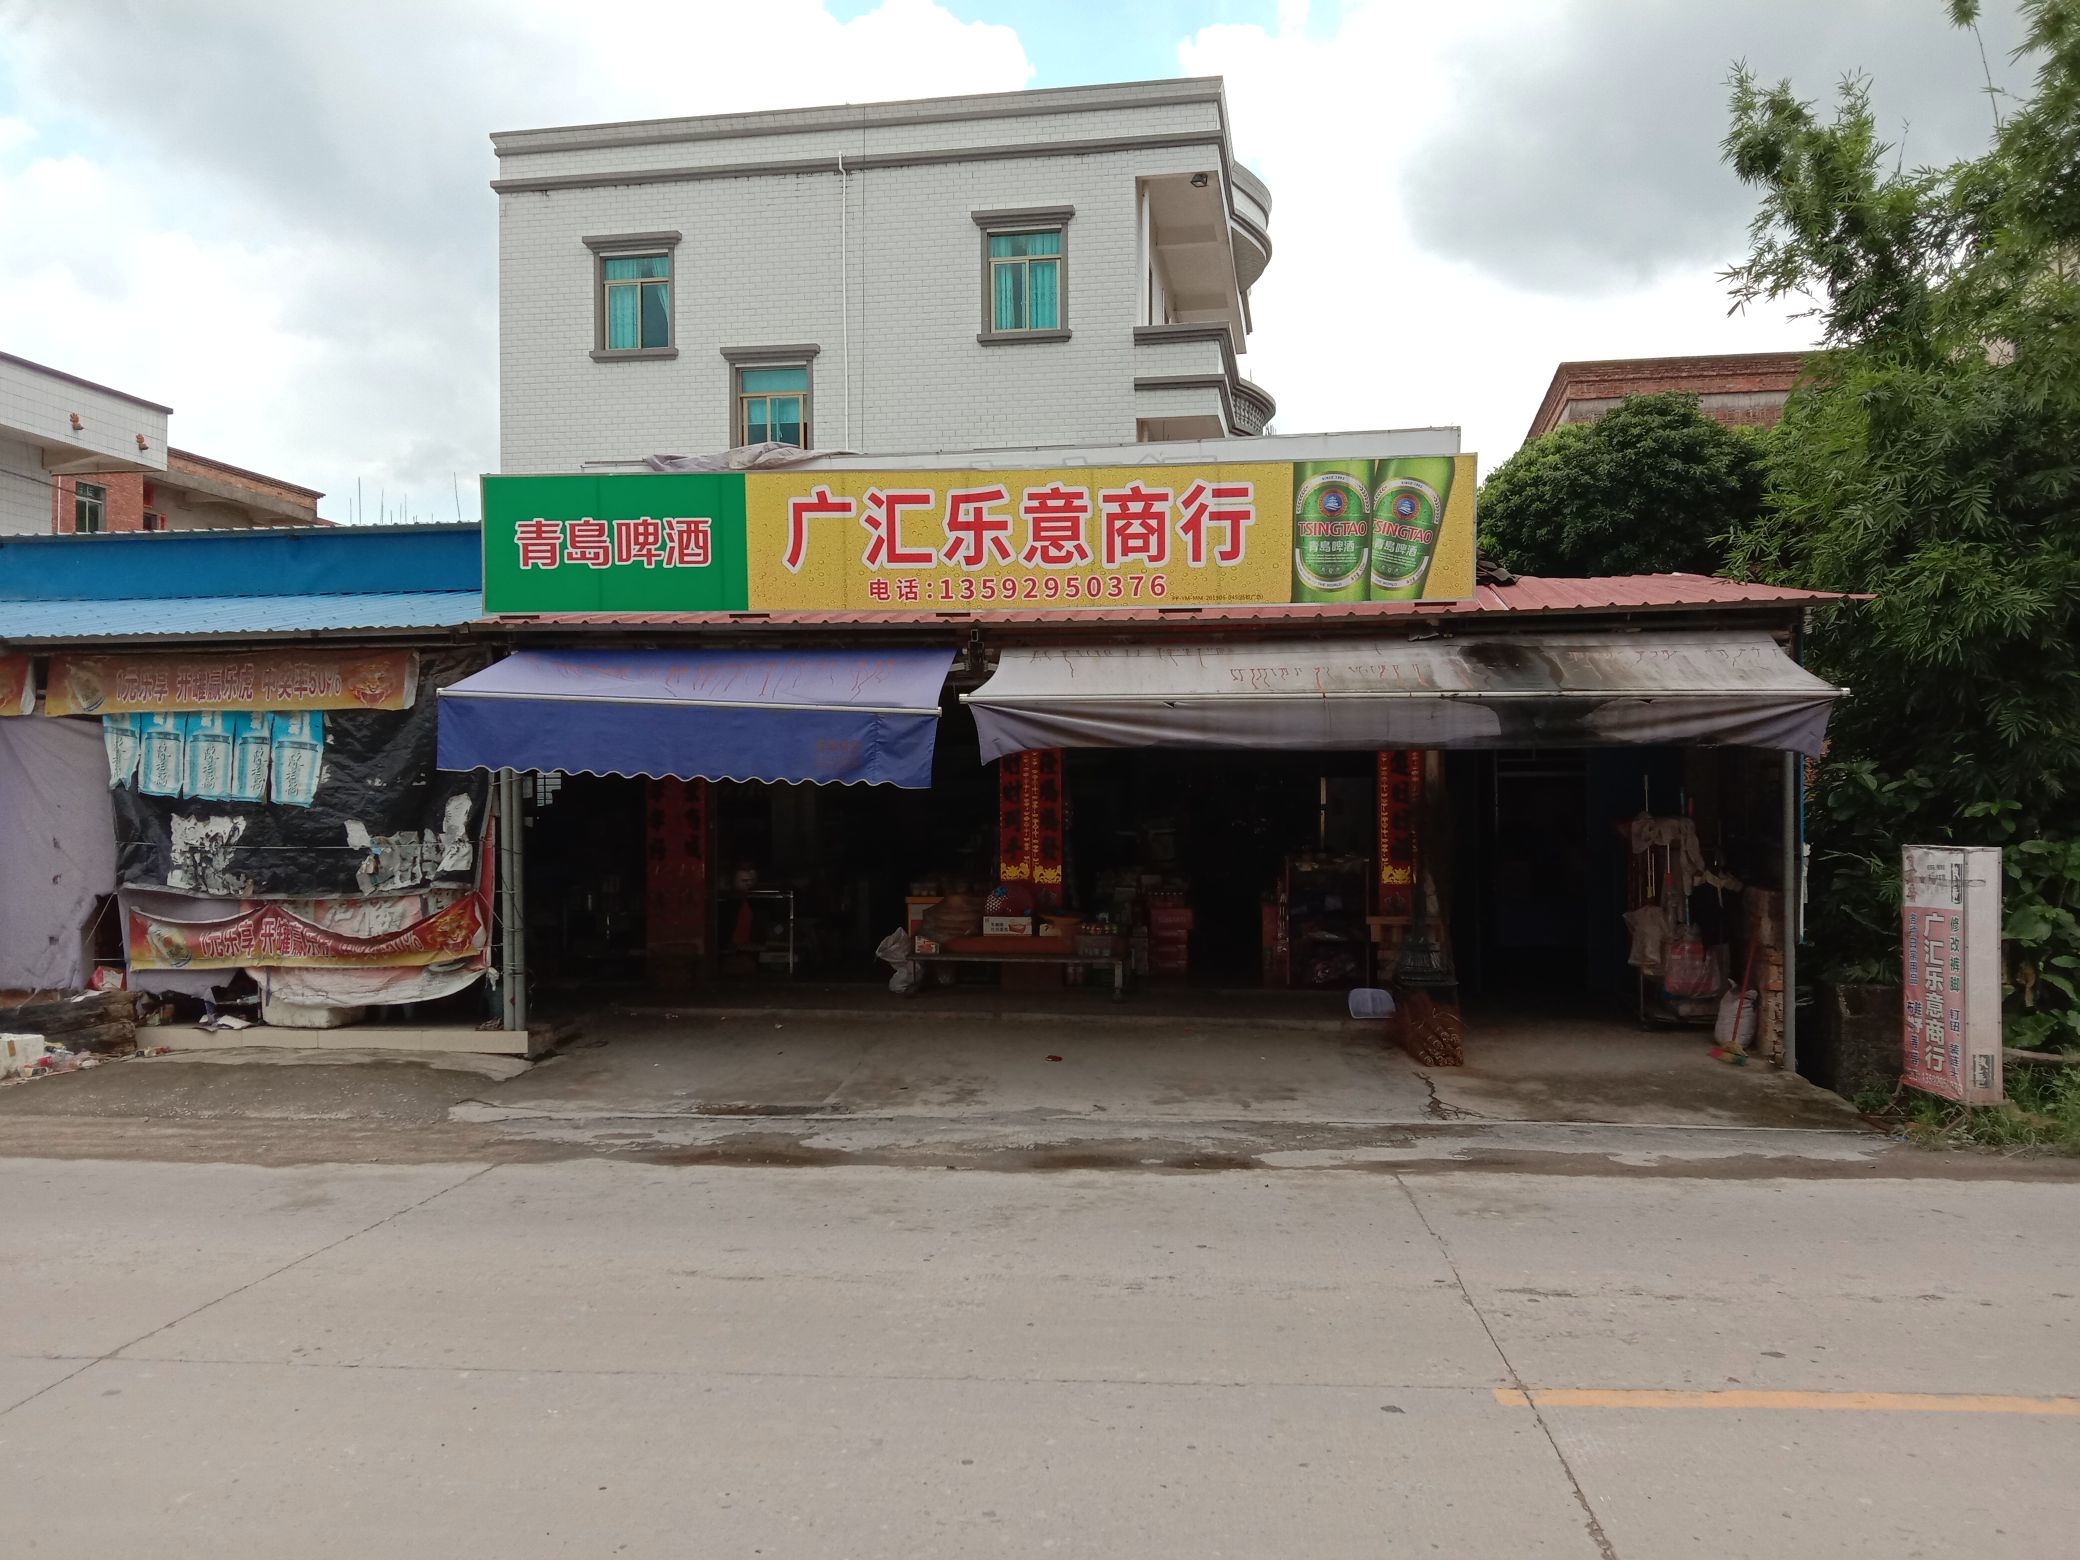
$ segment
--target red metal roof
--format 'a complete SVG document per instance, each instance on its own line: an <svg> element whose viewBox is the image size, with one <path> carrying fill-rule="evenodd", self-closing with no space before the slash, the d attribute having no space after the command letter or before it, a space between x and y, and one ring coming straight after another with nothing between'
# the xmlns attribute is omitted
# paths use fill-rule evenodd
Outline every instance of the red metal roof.
<svg viewBox="0 0 2080 1560"><path fill-rule="evenodd" d="M1377 620L1651 612L1750 607L1792 607L1844 599L1841 595L1684 574L1575 578L1520 577L1508 586L1479 585L1473 600L1416 602L1030 610L940 610L574 613L511 615L482 620L486 625L568 628L914 628L922 626L993 624L1002 626L1095 627L1252 623L1300 629L1318 626L1348 626Z"/></svg>

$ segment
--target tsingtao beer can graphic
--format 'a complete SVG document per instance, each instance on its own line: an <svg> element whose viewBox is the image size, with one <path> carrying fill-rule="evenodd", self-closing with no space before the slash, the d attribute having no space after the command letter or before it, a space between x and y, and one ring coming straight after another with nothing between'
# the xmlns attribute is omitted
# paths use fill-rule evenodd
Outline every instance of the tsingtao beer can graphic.
<svg viewBox="0 0 2080 1560"><path fill-rule="evenodd" d="M1292 600L1303 603L1365 600L1370 519L1367 462L1301 462L1294 465L1294 563Z"/></svg>
<svg viewBox="0 0 2080 1560"><path fill-rule="evenodd" d="M1452 457L1422 457L1376 461L1370 508L1368 598L1374 600L1412 600L1421 598L1436 551L1451 487L1455 462Z"/></svg>

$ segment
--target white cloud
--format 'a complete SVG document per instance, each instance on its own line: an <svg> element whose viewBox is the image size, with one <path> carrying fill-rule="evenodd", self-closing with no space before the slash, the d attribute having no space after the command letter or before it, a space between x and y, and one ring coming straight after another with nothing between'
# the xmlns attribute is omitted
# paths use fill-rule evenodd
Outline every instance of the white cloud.
<svg viewBox="0 0 2080 1560"><path fill-rule="evenodd" d="M1773 309L1731 318L1719 270L1741 257L1750 199L1716 163L1726 75L1746 17L1763 74L1795 71L1801 89L1822 97L1859 57L1810 48L1814 5L1777 0L1732 9L1671 7L1648 0L1464 0L1453 6L1350 0L1327 26L1307 27L1306 6L1282 7L1277 26L1209 26L1180 45L1183 71L1226 76L1237 154L1272 186L1274 258L1252 299L1257 327L1243 370L1278 398L1281 430L1458 424L1486 469L1516 449L1560 360L1794 348L1811 344L1810 325ZM1901 55L1892 6L1837 0L1825 18L1837 44ZM1619 232L1595 203L1649 196L1687 231L1649 255L1636 228ZM1656 20L1661 52L1650 59L1586 55L1582 34L1609 37L1617 22ZM1577 181L1578 198L1527 202L1523 168ZM1906 43L1940 42L1978 69L1969 41L1947 36L1932 6ZM1664 75L1680 74L1697 100L1672 124ZM1497 94L1541 91L1543 117ZM1483 116L1508 112L1509 132L1482 137ZM1624 93L1650 76L1655 90L1644 104ZM1947 86L1975 113L1970 79ZM1618 155L1594 125L1622 129ZM1687 36L1670 17L1699 22ZM1557 87L1544 77L1575 71Z"/></svg>
<svg viewBox="0 0 2080 1560"><path fill-rule="evenodd" d="M581 8L548 0L477 0L437 7L386 0L317 9L270 0L185 0L181 6L68 6L0 11L0 39L19 99L0 136L0 346L174 406L173 438L183 446L328 491L324 513L344 518L359 477L370 519L381 493L421 517L453 518L458 476L464 513L475 514L474 474L495 467L495 203L489 131L530 126L1021 88L1032 74L1015 31L962 21L930 0L893 0L842 24L812 0L764 0L756 6L641 0Z"/></svg>

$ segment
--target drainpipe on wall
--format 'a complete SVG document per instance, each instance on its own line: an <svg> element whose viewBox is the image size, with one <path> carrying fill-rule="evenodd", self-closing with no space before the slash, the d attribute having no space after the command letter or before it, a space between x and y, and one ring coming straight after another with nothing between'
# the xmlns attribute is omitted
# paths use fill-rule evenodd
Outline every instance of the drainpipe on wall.
<svg viewBox="0 0 2080 1560"><path fill-rule="evenodd" d="M853 430L850 415L851 372L849 326L849 175L841 153L836 158L839 184L841 227L840 250L840 280L841 314L844 434L839 447L848 450L854 448Z"/></svg>

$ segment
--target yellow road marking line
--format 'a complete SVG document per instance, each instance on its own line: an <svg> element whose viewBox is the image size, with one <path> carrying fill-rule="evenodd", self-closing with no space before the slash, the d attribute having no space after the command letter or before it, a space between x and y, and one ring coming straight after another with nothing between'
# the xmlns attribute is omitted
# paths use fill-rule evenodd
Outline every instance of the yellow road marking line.
<svg viewBox="0 0 2080 1560"><path fill-rule="evenodd" d="M2080 1397L2052 1396L1736 1389L1714 1390L1556 1388L1513 1389L1495 1388L1495 1400L1505 1407L1573 1407L1627 1409L1759 1409L1917 1413L2002 1414L2080 1418Z"/></svg>

